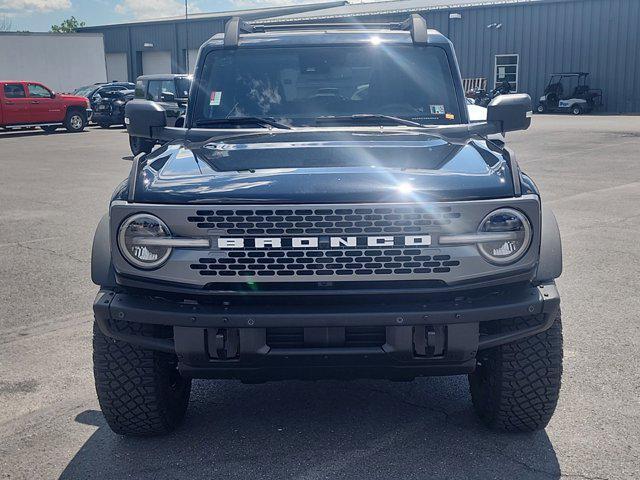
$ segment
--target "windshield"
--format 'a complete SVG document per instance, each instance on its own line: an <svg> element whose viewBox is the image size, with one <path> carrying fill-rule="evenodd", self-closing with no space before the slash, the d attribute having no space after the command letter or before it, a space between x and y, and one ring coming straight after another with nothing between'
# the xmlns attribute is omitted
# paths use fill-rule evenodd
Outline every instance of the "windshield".
<svg viewBox="0 0 640 480"><path fill-rule="evenodd" d="M444 50L438 47L372 45L365 46L306 47L222 50L209 53L205 59L193 117L194 125L227 118L252 117L271 118L288 125L297 126L318 125L318 117L340 117L335 120L348 123L357 119L351 116L385 115L427 124L456 124L461 122L452 74ZM374 123L387 124L389 119L369 117Z"/></svg>
<svg viewBox="0 0 640 480"><path fill-rule="evenodd" d="M73 92L74 95L83 96L88 96L92 91L96 89L96 87L94 86L84 86L86 87L81 87L77 89Z"/></svg>

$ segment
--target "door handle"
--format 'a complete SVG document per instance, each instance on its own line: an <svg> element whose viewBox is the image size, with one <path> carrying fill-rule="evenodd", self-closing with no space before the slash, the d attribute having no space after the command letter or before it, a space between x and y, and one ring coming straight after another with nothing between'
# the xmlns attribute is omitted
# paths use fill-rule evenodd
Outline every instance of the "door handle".
<svg viewBox="0 0 640 480"><path fill-rule="evenodd" d="M5 104L8 105L14 105L15 103L10 101L6 101Z"/></svg>
<svg viewBox="0 0 640 480"><path fill-rule="evenodd" d="M34 100L29 103L33 104L38 104L41 102L37 101Z"/></svg>

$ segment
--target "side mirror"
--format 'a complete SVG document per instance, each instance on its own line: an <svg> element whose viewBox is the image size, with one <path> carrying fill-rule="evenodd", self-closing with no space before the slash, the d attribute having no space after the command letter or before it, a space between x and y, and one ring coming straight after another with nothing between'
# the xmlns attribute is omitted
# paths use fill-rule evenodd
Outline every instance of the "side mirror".
<svg viewBox="0 0 640 480"><path fill-rule="evenodd" d="M176 97L175 94L168 92L161 94L161 100L164 102L174 102L176 101Z"/></svg>
<svg viewBox="0 0 640 480"><path fill-rule="evenodd" d="M524 130L528 129L531 123L532 109L531 97L527 94L506 94L495 97L489 104L487 108L487 123L496 125L496 130L503 133L511 131Z"/></svg>
<svg viewBox="0 0 640 480"><path fill-rule="evenodd" d="M157 138L161 133L162 129L166 128L167 124L167 119L165 110L157 102L135 99L127 103L125 107L125 122L129 135L134 137L153 138Z"/></svg>

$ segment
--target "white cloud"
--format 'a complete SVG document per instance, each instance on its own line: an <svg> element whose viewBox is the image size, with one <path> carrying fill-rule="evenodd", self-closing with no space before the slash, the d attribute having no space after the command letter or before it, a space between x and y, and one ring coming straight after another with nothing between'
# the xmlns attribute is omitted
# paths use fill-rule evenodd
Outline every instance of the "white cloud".
<svg viewBox="0 0 640 480"><path fill-rule="evenodd" d="M70 0L0 0L0 13L18 14L25 13L44 13L53 11L70 9L72 5Z"/></svg>
<svg viewBox="0 0 640 480"><path fill-rule="evenodd" d="M132 16L136 19L146 19L168 17L182 15L184 14L184 2L181 0L123 0L115 6L115 11L119 14ZM189 13L197 13L201 10L193 2L189 2Z"/></svg>

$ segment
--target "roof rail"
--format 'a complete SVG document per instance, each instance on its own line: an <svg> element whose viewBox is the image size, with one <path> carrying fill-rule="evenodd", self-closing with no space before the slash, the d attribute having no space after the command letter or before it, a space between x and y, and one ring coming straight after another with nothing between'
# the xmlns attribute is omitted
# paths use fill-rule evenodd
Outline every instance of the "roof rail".
<svg viewBox="0 0 640 480"><path fill-rule="evenodd" d="M224 41L224 48L233 48L238 46L240 33L250 33L254 32L253 26L244 21L239 17L233 17L227 22L225 26Z"/></svg>
<svg viewBox="0 0 640 480"><path fill-rule="evenodd" d="M261 32L282 30L333 29L354 29L358 30L381 29L400 29L400 22L382 23L372 23L368 22L364 23L354 22L326 23L277 23L262 24L252 24L254 31Z"/></svg>
<svg viewBox="0 0 640 480"><path fill-rule="evenodd" d="M428 44L428 34L426 20L420 14L413 14L408 18L397 26L395 29L410 31L414 43L419 44Z"/></svg>
<svg viewBox="0 0 640 480"><path fill-rule="evenodd" d="M283 23L251 24L243 21L238 17L232 18L226 25L225 29L224 46L232 48L237 46L240 33L250 33L283 30L332 29L360 29L364 30L371 29L385 29L410 31L413 42L417 44L428 44L428 34L426 20L420 15L416 14L412 14L404 22L370 23L365 22L317 23Z"/></svg>

